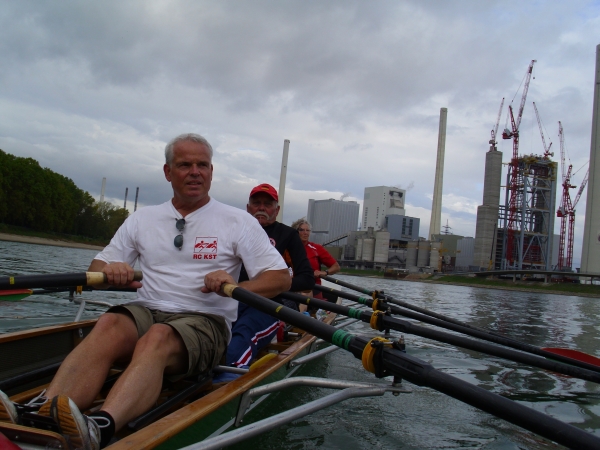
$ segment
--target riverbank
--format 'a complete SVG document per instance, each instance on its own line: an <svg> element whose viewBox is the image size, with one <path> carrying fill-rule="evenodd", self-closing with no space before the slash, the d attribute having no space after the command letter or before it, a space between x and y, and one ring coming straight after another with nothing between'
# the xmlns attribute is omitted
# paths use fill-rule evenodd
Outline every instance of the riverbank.
<svg viewBox="0 0 600 450"><path fill-rule="evenodd" d="M600 285L584 285L577 283L545 283L530 281L518 281L472 277L452 275L411 274L404 278L399 278L398 281L418 282L436 284L442 284L484 288L489 289L525 292L550 294L568 296L577 296L595 298L600 298ZM387 280L394 280L391 278L385 278L380 271L379 274L366 273L362 275L356 272L346 273L343 269L339 274L357 276L362 276L370 278L379 278Z"/></svg>
<svg viewBox="0 0 600 450"><path fill-rule="evenodd" d="M0 240L13 242L17 242L31 244L46 245L64 247L84 249L97 250L101 251L105 247L101 246L81 243L59 239L45 238L33 236L21 235L6 233L0 233Z"/></svg>

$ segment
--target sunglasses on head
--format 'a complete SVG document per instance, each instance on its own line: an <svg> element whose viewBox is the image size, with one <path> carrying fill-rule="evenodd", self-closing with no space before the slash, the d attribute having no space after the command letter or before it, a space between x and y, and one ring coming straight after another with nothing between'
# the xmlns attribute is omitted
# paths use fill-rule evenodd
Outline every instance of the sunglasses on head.
<svg viewBox="0 0 600 450"><path fill-rule="evenodd" d="M176 227L179 232L179 233L174 239L174 246L180 250L182 249L183 241L183 236L182 234L186 224L185 219L181 218L176 221Z"/></svg>

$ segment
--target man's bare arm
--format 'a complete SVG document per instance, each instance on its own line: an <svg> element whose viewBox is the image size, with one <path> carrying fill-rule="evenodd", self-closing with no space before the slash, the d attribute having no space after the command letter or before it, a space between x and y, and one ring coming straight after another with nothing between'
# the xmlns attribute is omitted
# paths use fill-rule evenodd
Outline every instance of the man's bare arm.
<svg viewBox="0 0 600 450"><path fill-rule="evenodd" d="M262 296L270 298L275 296L282 292L289 290L291 286L291 278L288 269L270 270L260 273L255 279L239 283L240 287ZM201 289L203 293L214 292L220 293L223 284L226 283L236 284L232 277L223 270L208 273L205 278L205 286Z"/></svg>
<svg viewBox="0 0 600 450"><path fill-rule="evenodd" d="M280 270L270 270L263 272L252 280L245 281L239 284L239 286L264 297L271 298L281 293L289 290L291 286L292 280L288 269L284 269Z"/></svg>

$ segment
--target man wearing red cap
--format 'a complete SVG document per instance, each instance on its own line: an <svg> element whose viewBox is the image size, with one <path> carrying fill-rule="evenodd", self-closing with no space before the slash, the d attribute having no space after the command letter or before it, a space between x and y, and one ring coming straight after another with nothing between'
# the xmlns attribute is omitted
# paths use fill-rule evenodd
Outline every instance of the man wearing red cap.
<svg viewBox="0 0 600 450"><path fill-rule="evenodd" d="M311 291L314 285L314 274L297 230L276 221L277 215L280 209L278 202L278 193L271 185L264 183L252 188L247 206L247 212L256 218L267 234L271 243L283 257L288 266L292 280L290 291ZM239 302L238 311L238 317L232 328L232 337L227 350L226 364L238 367L248 366L259 350L269 343L277 331L279 321L271 316ZM291 301L274 299L291 308L298 310L298 305ZM225 381L233 378L237 375L228 373L221 376L218 381ZM243 266L239 281L248 280L248 276Z"/></svg>

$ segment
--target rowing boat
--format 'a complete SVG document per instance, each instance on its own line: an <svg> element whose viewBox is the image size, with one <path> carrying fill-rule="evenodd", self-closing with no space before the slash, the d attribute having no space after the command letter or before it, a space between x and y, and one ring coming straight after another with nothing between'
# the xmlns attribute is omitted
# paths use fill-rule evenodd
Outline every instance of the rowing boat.
<svg viewBox="0 0 600 450"><path fill-rule="evenodd" d="M382 395L386 392L409 392L401 387L401 380L433 389L570 448L600 449L600 438L574 426L436 369L432 365L405 352L402 339L391 339L380 336L354 335L329 323L333 315L329 314L326 321L314 320L234 285L225 285L225 294L296 327L299 336L286 343L273 343L269 351L245 375L225 385L213 385L210 379L187 380L178 386L167 386L159 408L133 422L118 434L119 440L111 445L110 449L149 448L180 448L187 445L186 450L219 449L349 398ZM600 383L600 368L582 359L578 353L563 356L549 349L536 348L406 303L381 292L361 288L326 276L329 281L370 296L353 298L355 302L370 307L373 311L328 303L298 294L284 293L285 298L316 307L325 308L338 314L368 323L377 331L394 330L417 335L539 367L596 383ZM319 379L297 376L295 366L335 348L343 348L362 361L363 367L378 378L392 379L391 385L382 383L368 384ZM231 426L241 426L252 399L290 386L300 384L341 389L336 393L285 412L230 431ZM442 332L427 330L391 316L390 314L406 316L460 333L478 337L510 348L499 350L497 344L493 350L489 344ZM4 426L12 439L22 439L26 431L44 434L41 430L30 430L14 426ZM22 381L19 394L14 394L13 399L25 401L40 390L23 392ZM317 337L335 345L315 352ZM70 337L74 340L86 333L75 325L76 333ZM338 297L349 299L353 294L338 291ZM543 357L550 357L558 361L549 361ZM54 446L66 444L55 441ZM52 433L55 440L61 437ZM261 406L260 400L254 403Z"/></svg>
<svg viewBox="0 0 600 450"><path fill-rule="evenodd" d="M257 388L276 390L286 386L284 380L294 378L294 383L315 383L315 380L296 376L303 363L301 358L316 354L320 343L315 336L296 328L282 327L276 341L271 343L259 356L248 372L228 383L213 384L210 375L171 384L166 382L157 407L130 423L116 435L117 440L106 448L113 450L152 448L175 449L198 442L223 432L235 425L241 425L250 407L249 400ZM30 330L13 332L0 335L0 353L4 362L0 369L0 388L15 402L24 403L39 394L47 385L65 357L92 329L97 320L86 320ZM42 429L43 425L30 423L25 419L23 425L0 423L0 432L17 444L39 445L43 448L68 448L64 438L53 429ZM115 368L105 383L107 389L120 373L120 368ZM330 324L335 320L335 313L329 313L322 322ZM260 407L262 400L254 403L251 408ZM216 371L228 369L219 366Z"/></svg>

